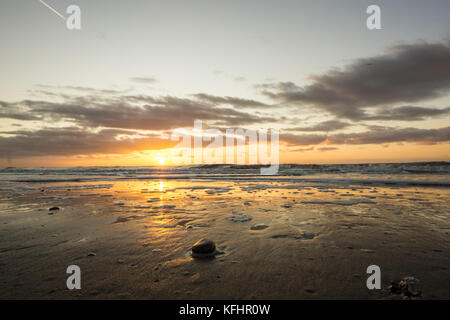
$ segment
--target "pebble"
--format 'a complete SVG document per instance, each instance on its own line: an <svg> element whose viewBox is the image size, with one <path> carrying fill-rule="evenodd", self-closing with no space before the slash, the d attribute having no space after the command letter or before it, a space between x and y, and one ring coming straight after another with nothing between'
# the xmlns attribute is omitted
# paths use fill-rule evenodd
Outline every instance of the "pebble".
<svg viewBox="0 0 450 320"><path fill-rule="evenodd" d="M305 239L312 239L316 237L316 234L312 233L302 233L302 238Z"/></svg>
<svg viewBox="0 0 450 320"><path fill-rule="evenodd" d="M205 239L201 239L194 244L191 249L193 254L212 254L214 253L216 248L215 243L211 240Z"/></svg>
<svg viewBox="0 0 450 320"><path fill-rule="evenodd" d="M48 216L49 215L53 215L54 213L55 212L60 210L60 208L58 207L53 207L49 208Z"/></svg>
<svg viewBox="0 0 450 320"><path fill-rule="evenodd" d="M417 297L421 295L422 294L420 284L420 280L414 277L408 276L410 277L404 277L403 279L395 281L391 281L391 283L388 288L392 294L402 294L406 297Z"/></svg>
<svg viewBox="0 0 450 320"><path fill-rule="evenodd" d="M258 224L251 226L251 228L249 229L254 230L262 230L268 228L268 226L264 224Z"/></svg>

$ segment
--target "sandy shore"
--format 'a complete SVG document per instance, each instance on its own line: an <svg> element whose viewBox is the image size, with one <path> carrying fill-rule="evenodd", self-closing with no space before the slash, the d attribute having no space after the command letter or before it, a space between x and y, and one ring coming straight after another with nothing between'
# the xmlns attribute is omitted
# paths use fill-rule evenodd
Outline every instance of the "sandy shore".
<svg viewBox="0 0 450 320"><path fill-rule="evenodd" d="M420 278L423 294L419 299L450 299L450 232L449 190L434 188L337 187L292 185L288 183L198 182L172 180L155 182L133 181L106 183L56 183L43 185L35 184L32 189L18 188L0 191L0 299L276 299L402 299L402 295L392 295L387 288L390 281L408 276ZM212 259L193 259L189 253L191 246L201 238L210 238L223 253ZM69 291L66 287L66 267L73 264L80 266L82 274L82 289ZM373 263L381 267L382 290L368 290L366 286L366 268ZM61 209L48 212L54 206ZM232 220L249 220L241 223Z"/></svg>

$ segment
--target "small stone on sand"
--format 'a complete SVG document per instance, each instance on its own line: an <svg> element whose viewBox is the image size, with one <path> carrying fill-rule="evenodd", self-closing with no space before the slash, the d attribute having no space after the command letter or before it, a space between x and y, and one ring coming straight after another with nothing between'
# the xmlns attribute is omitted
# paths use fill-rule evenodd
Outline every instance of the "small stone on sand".
<svg viewBox="0 0 450 320"><path fill-rule="evenodd" d="M262 230L268 228L268 226L264 224L258 224L251 226L251 228L249 229L254 230Z"/></svg>
<svg viewBox="0 0 450 320"><path fill-rule="evenodd" d="M113 223L123 223L128 221L128 218L124 217L118 217L116 221Z"/></svg>
<svg viewBox="0 0 450 320"><path fill-rule="evenodd" d="M312 233L302 233L302 238L305 239L312 239L316 237L316 234Z"/></svg>
<svg viewBox="0 0 450 320"><path fill-rule="evenodd" d="M192 246L192 253L199 254L211 254L215 251L216 247L214 242L211 240L206 239L202 239L198 241Z"/></svg>
<svg viewBox="0 0 450 320"><path fill-rule="evenodd" d="M391 283L389 287L388 288L392 294L402 294L406 297L417 297L421 295L422 294L420 286L420 280L414 277L406 277L402 279L395 281L391 281Z"/></svg>

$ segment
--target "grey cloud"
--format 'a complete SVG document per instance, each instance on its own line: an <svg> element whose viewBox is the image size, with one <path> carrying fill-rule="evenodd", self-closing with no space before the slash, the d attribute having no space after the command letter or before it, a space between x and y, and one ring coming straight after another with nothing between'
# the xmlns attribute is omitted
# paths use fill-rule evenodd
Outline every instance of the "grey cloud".
<svg viewBox="0 0 450 320"><path fill-rule="evenodd" d="M159 81L156 78L152 77L133 77L129 79L131 80L131 81L140 83L151 84Z"/></svg>
<svg viewBox="0 0 450 320"><path fill-rule="evenodd" d="M339 148L333 147L321 147L317 148L317 150L322 152L331 151L339 150Z"/></svg>
<svg viewBox="0 0 450 320"><path fill-rule="evenodd" d="M301 148L293 147L294 148L290 148L289 151L294 152L302 152L313 151L314 149L314 147Z"/></svg>
<svg viewBox="0 0 450 320"><path fill-rule="evenodd" d="M11 119L26 121L41 120L42 120L42 118L38 116L29 115L22 113L6 113L0 112L0 118Z"/></svg>
<svg viewBox="0 0 450 320"><path fill-rule="evenodd" d="M325 141L327 137L327 135L312 134L304 134L300 135L287 133L288 134L281 134L280 136L280 140L290 145L312 145L319 144Z"/></svg>
<svg viewBox="0 0 450 320"><path fill-rule="evenodd" d="M72 121L80 125L90 127L105 127L131 129L164 130L180 127L191 127L196 119L210 121L216 125L237 126L241 125L277 121L272 117L248 113L230 108L219 107L212 101L204 101L180 98L170 96L156 97L142 96L121 96L114 98L107 98L99 96L78 96L67 98L62 102L52 102L41 100L26 100L15 103L0 102L3 107L9 110L22 110L15 115L16 119L19 115L49 119L54 121L65 120ZM9 112L3 112L7 115L14 114Z"/></svg>
<svg viewBox="0 0 450 320"><path fill-rule="evenodd" d="M225 97L211 95L202 93L192 95L200 101L208 102L217 105L225 104L230 105L237 107L244 108L253 108L268 107L272 106L261 102L249 99L241 99L243 98L225 96Z"/></svg>
<svg viewBox="0 0 450 320"><path fill-rule="evenodd" d="M84 155L91 154L123 154L142 150L167 148L175 143L155 135L147 135L141 138L135 139L130 138L116 139L117 135L130 135L134 132L123 130L106 129L96 133L86 131L79 128L71 127L68 128L48 128L35 131L27 130L23 130L11 132L3 132L0 138L0 155L3 157L16 157L47 156L51 155L58 156Z"/></svg>
<svg viewBox="0 0 450 320"><path fill-rule="evenodd" d="M39 116L27 113L25 109L19 104L0 101L0 118L9 119L21 120L25 121L40 120L43 118Z"/></svg>
<svg viewBox="0 0 450 320"><path fill-rule="evenodd" d="M327 121L321 122L316 124L309 127L297 127L285 129L287 131L294 131L313 132L317 132L321 131L326 132L335 131L346 128L351 126L351 124L347 122L343 122L338 120L329 120Z"/></svg>
<svg viewBox="0 0 450 320"><path fill-rule="evenodd" d="M439 128L435 129L403 128L381 127L376 127L364 132L348 133L344 133L329 135L307 134L300 135L290 134L284 134L280 136L280 140L290 145L310 145L323 143L335 145L341 145L346 144L350 145L369 144L379 144L399 142L405 142L423 144L433 144L450 141L450 127Z"/></svg>
<svg viewBox="0 0 450 320"><path fill-rule="evenodd" d="M41 84L37 84L36 86L38 87L55 90L67 90L76 91L88 94L97 95L105 95L120 94L124 92L124 91L109 89L98 89L90 87L76 86L56 86ZM67 95L64 95L59 93L47 91L39 91L48 95L61 96L63 97Z"/></svg>
<svg viewBox="0 0 450 320"><path fill-rule="evenodd" d="M432 144L450 141L450 127L434 129L403 128L397 129L388 127L383 129L373 130L367 132L351 134L338 134L327 138L330 144L375 144L399 142L406 142L426 144Z"/></svg>
<svg viewBox="0 0 450 320"><path fill-rule="evenodd" d="M368 120L387 120L410 121L416 121L423 120L427 118L441 116L445 115L450 114L450 107L444 108L443 109L431 108L412 106L400 106L402 107L390 108L382 108L378 110L375 114L366 116L365 119Z"/></svg>
<svg viewBox="0 0 450 320"><path fill-rule="evenodd" d="M397 46L391 49L388 53L370 58L360 59L340 70L335 69L321 75L311 76L312 84L301 87L291 82L283 82L259 85L265 95L277 101L301 106L310 105L326 111L337 116L354 120L361 120L367 118L366 108L399 103L407 103L416 102L448 95L450 87L450 42L442 43L423 43ZM413 114L418 110L412 110Z"/></svg>

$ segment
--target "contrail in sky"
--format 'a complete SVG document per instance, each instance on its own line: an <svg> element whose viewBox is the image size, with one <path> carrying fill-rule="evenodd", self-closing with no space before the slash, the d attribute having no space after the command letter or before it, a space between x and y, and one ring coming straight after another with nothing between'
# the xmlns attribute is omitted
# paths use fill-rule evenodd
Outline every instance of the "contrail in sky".
<svg viewBox="0 0 450 320"><path fill-rule="evenodd" d="M42 0L38 0L47 7L56 14L64 20L66 20L66 17L65 17L61 14L55 9L46 3Z"/></svg>

